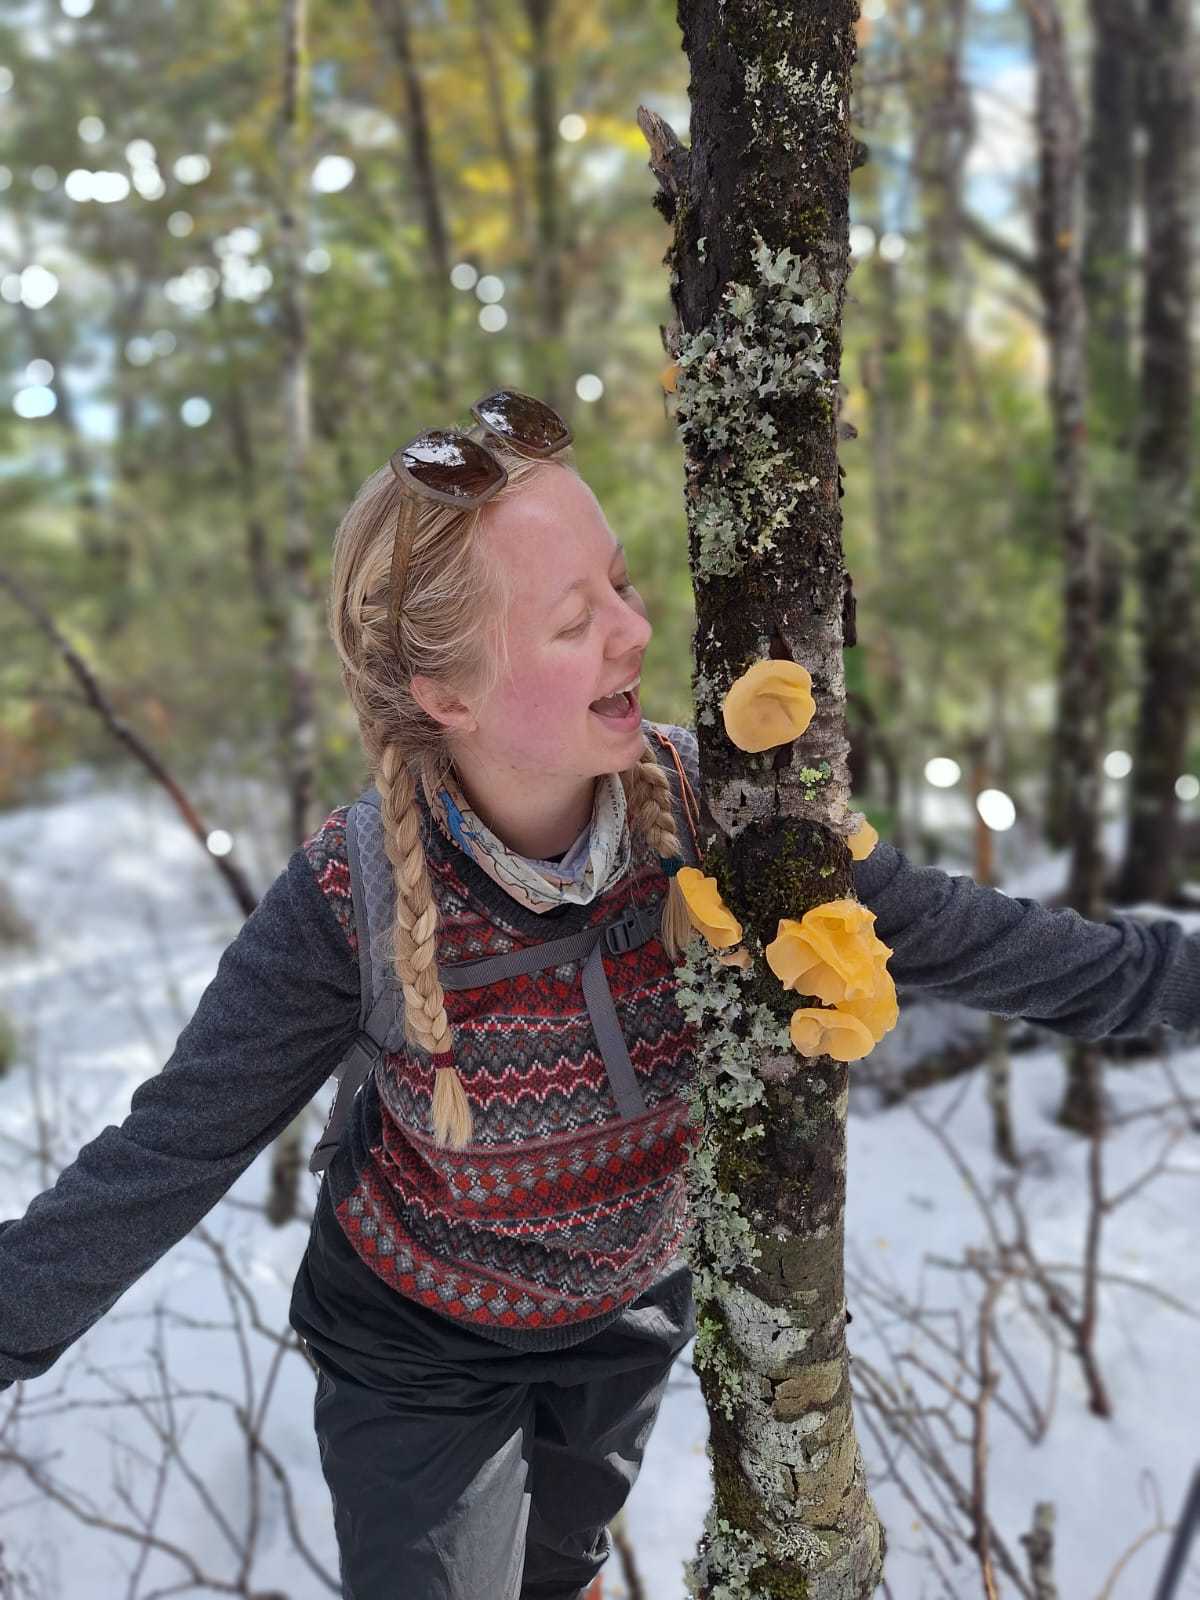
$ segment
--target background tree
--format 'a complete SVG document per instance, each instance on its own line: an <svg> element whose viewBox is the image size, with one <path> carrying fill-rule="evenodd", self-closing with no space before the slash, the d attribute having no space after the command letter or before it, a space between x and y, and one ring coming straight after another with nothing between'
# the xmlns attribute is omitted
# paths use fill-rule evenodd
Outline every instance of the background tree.
<svg viewBox="0 0 1200 1600"><path fill-rule="evenodd" d="M1185 756L1196 647L1194 573L1195 569L1192 322L1194 311L1191 232L1194 224L1196 90L1188 0L1147 0L1141 87L1142 122L1147 134L1144 173L1146 233L1137 463L1138 510L1136 528L1141 649L1141 696L1129 806L1129 827L1116 892L1118 900L1170 899L1179 878L1177 781Z"/></svg>

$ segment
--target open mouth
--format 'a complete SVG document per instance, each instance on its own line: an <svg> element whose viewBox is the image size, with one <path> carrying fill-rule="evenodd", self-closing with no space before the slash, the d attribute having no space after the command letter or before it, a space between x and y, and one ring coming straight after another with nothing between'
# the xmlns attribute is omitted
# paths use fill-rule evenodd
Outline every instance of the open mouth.
<svg viewBox="0 0 1200 1600"><path fill-rule="evenodd" d="M594 701L588 706L591 712L604 720L620 726L631 726L640 722L640 707L636 689Z"/></svg>

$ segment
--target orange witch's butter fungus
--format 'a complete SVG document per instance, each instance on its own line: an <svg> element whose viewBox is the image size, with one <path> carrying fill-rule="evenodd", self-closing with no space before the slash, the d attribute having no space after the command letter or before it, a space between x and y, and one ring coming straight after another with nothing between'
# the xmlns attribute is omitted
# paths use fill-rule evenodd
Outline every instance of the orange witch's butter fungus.
<svg viewBox="0 0 1200 1600"><path fill-rule="evenodd" d="M856 860L866 859L877 845L879 838L877 831L864 816L860 814L860 823L856 831L848 836L846 841L851 857Z"/></svg>
<svg viewBox="0 0 1200 1600"><path fill-rule="evenodd" d="M830 901L810 909L801 920L780 918L776 937L763 951L770 967L785 988L813 995L830 1004L849 999L874 999L878 992L881 972L892 950L873 935L874 914L858 902L846 898Z"/></svg>
<svg viewBox="0 0 1200 1600"><path fill-rule="evenodd" d="M793 661L769 658L756 662L732 684L723 701L722 710L726 734L734 745L745 751L758 752L790 742L805 732L815 712L811 676L805 667Z"/></svg>
<svg viewBox="0 0 1200 1600"><path fill-rule="evenodd" d="M885 969L880 970L877 992L870 997L855 999L845 999L837 1003L837 1010L854 1016L866 1026L876 1043L897 1024L899 1012L894 981Z"/></svg>
<svg viewBox="0 0 1200 1600"><path fill-rule="evenodd" d="M710 944L719 949L726 949L739 943L743 934L742 926L720 897L716 878L702 873L699 869L685 866L677 870L676 879L682 892L690 920Z"/></svg>
<svg viewBox="0 0 1200 1600"><path fill-rule="evenodd" d="M789 1026L790 1039L798 1053L806 1057L826 1055L843 1062L852 1062L863 1058L872 1050L876 1041L868 1027L858 1017L839 1009L801 1008L792 1013Z"/></svg>

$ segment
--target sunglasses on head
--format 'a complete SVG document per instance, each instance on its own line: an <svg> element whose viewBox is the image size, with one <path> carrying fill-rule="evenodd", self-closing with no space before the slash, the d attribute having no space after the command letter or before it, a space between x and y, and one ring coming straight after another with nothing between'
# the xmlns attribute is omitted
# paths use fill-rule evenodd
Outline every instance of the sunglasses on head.
<svg viewBox="0 0 1200 1600"><path fill-rule="evenodd" d="M466 508L480 505L497 493L507 481L508 473L496 455L468 432L457 429L424 431L392 454L389 464L398 478L410 488L427 497ZM500 389L480 399L470 409L480 427L523 453L542 458L553 455L571 443L573 435L568 424L553 408L530 396L508 389Z"/></svg>
<svg viewBox="0 0 1200 1600"><path fill-rule="evenodd" d="M393 453L388 462L393 472L407 488L424 497L466 509L483 504L502 488L508 479L507 470L492 450L462 429L425 430ZM478 400L470 409L479 427L522 453L538 458L548 458L572 443L572 429L556 410L536 399L512 389L499 389ZM403 540L394 538L390 582L397 647L399 616L402 606L407 552L402 550Z"/></svg>

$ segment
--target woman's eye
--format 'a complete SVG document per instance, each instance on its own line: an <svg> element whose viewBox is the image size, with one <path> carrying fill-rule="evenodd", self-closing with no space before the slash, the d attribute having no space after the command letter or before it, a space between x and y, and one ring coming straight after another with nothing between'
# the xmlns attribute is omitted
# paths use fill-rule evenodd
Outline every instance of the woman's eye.
<svg viewBox="0 0 1200 1600"><path fill-rule="evenodd" d="M580 635L587 627L592 619L591 611L576 627L564 631L564 636L572 637ZM631 579L622 584L618 586L618 591L623 593L636 587Z"/></svg>

